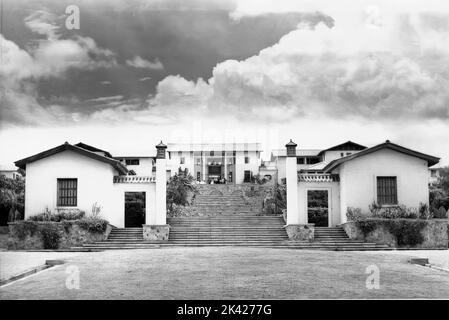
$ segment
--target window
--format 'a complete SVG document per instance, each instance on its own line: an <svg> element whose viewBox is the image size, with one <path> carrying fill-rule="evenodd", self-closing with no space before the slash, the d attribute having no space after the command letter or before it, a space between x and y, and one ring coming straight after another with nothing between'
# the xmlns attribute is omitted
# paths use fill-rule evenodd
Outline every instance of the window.
<svg viewBox="0 0 449 320"><path fill-rule="evenodd" d="M57 206L77 206L77 179L57 179Z"/></svg>
<svg viewBox="0 0 449 320"><path fill-rule="evenodd" d="M185 164L185 157L181 157L180 160L180 164Z"/></svg>
<svg viewBox="0 0 449 320"><path fill-rule="evenodd" d="M397 196L397 177L377 177L377 201L379 205L394 205L398 203Z"/></svg>
<svg viewBox="0 0 449 320"><path fill-rule="evenodd" d="M296 160L297 160L297 164L305 164L305 158L303 157L297 157Z"/></svg>
<svg viewBox="0 0 449 320"><path fill-rule="evenodd" d="M201 174L198 170L197 175L197 181L200 181L201 179Z"/></svg>
<svg viewBox="0 0 449 320"><path fill-rule="evenodd" d="M126 165L139 165L139 159L126 159Z"/></svg>
<svg viewBox="0 0 449 320"><path fill-rule="evenodd" d="M250 161L249 157L245 157L245 164L249 164L250 162Z"/></svg>

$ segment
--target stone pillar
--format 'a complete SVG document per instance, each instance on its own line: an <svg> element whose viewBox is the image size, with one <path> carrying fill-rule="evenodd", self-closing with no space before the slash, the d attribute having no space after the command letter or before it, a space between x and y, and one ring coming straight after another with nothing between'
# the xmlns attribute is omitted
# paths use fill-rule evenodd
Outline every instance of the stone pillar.
<svg viewBox="0 0 449 320"><path fill-rule="evenodd" d="M162 143L162 140L156 147L157 151L156 162L156 179L155 202L155 212L149 220L149 224L143 225L143 236L144 240L167 241L169 236L169 225L166 224L166 185L167 181L166 170L167 165L166 162L166 152L167 146Z"/></svg>
<svg viewBox="0 0 449 320"><path fill-rule="evenodd" d="M290 239L294 240L311 241L314 237L314 228L313 224L309 225L307 223L307 217L300 215L298 193L298 177L297 170L296 149L297 145L291 139L290 142L286 144L287 151L286 166L286 185L287 207L287 223L286 227L287 233Z"/></svg>

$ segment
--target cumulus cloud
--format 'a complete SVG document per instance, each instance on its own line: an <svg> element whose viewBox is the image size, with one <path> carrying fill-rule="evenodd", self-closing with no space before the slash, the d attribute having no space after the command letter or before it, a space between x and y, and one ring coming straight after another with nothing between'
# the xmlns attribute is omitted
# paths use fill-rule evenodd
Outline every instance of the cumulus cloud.
<svg viewBox="0 0 449 320"><path fill-rule="evenodd" d="M146 60L139 56L133 56L135 57L131 60L126 60L126 64L129 66L136 68L140 68L156 70L162 70L164 67L160 60L157 57L154 61L150 61Z"/></svg>
<svg viewBox="0 0 449 320"><path fill-rule="evenodd" d="M218 64L213 70L211 79L206 82L201 79L203 90L210 93L204 109L229 113L250 115L253 119L267 119L280 122L301 116L358 117L374 120L379 119L449 119L449 94L446 89L449 85L449 71L447 67L449 60L449 48L445 45L449 40L449 25L441 23L441 13L423 12L421 7L403 5L400 12L394 10L386 11L375 6L364 5L346 10L330 6L336 25L303 23L295 30L282 37L278 43L261 51L256 55L242 61L228 60ZM266 14L272 9L263 6L251 5L256 12L243 13L242 9L233 15L236 19L248 15ZM298 9L293 1L290 6L284 6L285 12ZM176 95L170 95L169 104L176 105ZM159 99L154 102L162 108L167 101ZM183 87L182 79L178 79L173 85ZM449 19L449 13L444 16Z"/></svg>
<svg viewBox="0 0 449 320"><path fill-rule="evenodd" d="M64 119L73 119L66 109L56 105L42 106L38 101L36 89L36 81L52 77L64 77L69 70L73 69L90 70L101 67L109 67L116 64L115 56L112 51L98 47L95 41L91 38L78 36L70 39L61 39L56 22L56 16L44 11L38 11L25 18L25 24L33 32L46 36L46 39L38 40L33 47L27 51L21 48L17 44L0 34L0 48L2 55L2 62L0 66L0 83L2 107L0 111L1 122L34 124L51 123Z"/></svg>

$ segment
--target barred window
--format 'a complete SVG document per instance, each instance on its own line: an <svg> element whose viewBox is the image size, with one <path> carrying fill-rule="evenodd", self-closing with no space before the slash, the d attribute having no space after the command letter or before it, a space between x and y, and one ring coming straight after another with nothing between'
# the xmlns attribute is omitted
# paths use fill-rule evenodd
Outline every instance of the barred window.
<svg viewBox="0 0 449 320"><path fill-rule="evenodd" d="M57 205L60 206L77 206L77 179L57 179Z"/></svg>
<svg viewBox="0 0 449 320"><path fill-rule="evenodd" d="M393 205L398 203L397 196L397 177L377 177L377 200L378 204L383 205Z"/></svg>

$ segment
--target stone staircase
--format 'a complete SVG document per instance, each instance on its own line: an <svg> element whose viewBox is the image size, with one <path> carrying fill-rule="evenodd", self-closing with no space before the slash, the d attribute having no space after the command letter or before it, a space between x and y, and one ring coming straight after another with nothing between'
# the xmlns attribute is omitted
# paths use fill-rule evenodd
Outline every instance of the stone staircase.
<svg viewBox="0 0 449 320"><path fill-rule="evenodd" d="M246 202L241 192L237 191L231 194L222 194L218 191L211 194L196 194L191 205L191 209L197 216L210 216L233 215L255 215L260 212Z"/></svg>
<svg viewBox="0 0 449 320"><path fill-rule="evenodd" d="M389 250L388 246L349 239L342 228L316 228L316 237L314 242L305 242L289 241L285 231L283 218L278 216L248 216L231 215L227 216L172 218L167 219L171 227L169 241L164 243L144 241L142 237L142 228L119 228L113 229L107 240L90 244L84 244L83 249L99 250L110 249L131 249L163 247L202 247L206 246L221 247L231 246L236 247L257 247L299 249L328 250L354 251L373 250Z"/></svg>

